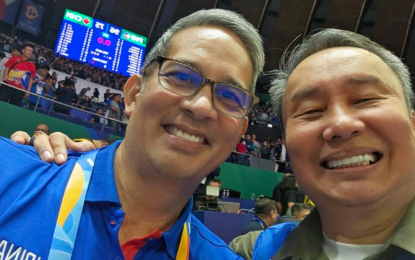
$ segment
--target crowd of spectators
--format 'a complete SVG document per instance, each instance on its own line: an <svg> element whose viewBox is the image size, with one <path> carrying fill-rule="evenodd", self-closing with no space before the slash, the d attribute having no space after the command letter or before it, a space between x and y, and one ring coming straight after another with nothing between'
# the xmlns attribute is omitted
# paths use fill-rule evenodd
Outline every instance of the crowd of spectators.
<svg viewBox="0 0 415 260"><path fill-rule="evenodd" d="M126 78L122 75L113 73L88 65L57 56L50 50L38 45L32 44L20 38L10 38L0 33L0 50L3 50L1 58L3 58L5 52L12 52L13 49L20 49L19 46L30 46L33 50L31 61L35 64L37 69L32 86L28 90L33 93L57 100L62 103L102 115L108 109L108 117L122 121L124 108L123 99L120 94L114 93L109 89L104 94L104 103L99 106L95 106L99 101L99 91L96 87L93 92L89 87L81 89L77 94L75 86L78 78L84 79L111 88L121 90ZM52 103L45 99L40 99L34 95L26 95L21 105L29 104L35 106L53 110L59 113L69 115L71 108L65 105L55 104L52 109ZM96 123L104 123L113 128L117 128L121 125L117 122L112 120L107 121L101 116L91 116L90 121ZM71 76L66 79L58 82L58 76L56 71L61 71ZM49 73L49 69L55 69L53 73ZM9 59L5 57L4 60Z"/></svg>
<svg viewBox="0 0 415 260"><path fill-rule="evenodd" d="M232 153L230 157L228 158L228 162L244 165L248 166L252 157L256 157L275 161L279 166L278 170L283 173L288 162L290 161L286 151L284 142L282 138L277 138L277 140L267 139L262 142L257 141L256 134L246 134L240 138L239 142L236 144L235 153Z"/></svg>
<svg viewBox="0 0 415 260"><path fill-rule="evenodd" d="M265 102L261 101L253 106L252 110L248 116L249 122L249 124L253 125L257 125L265 127L269 127L272 128L277 127L278 123L278 118L273 110L271 105L269 102Z"/></svg>
<svg viewBox="0 0 415 260"><path fill-rule="evenodd" d="M34 57L38 63L47 63L52 69L63 72L72 76L90 81L100 85L119 90L121 90L124 84L127 79L124 75L111 72L90 65L85 63L81 63L55 54L53 50L47 49L40 45L30 44L27 40L17 37L13 39L3 34L0 34L0 48L7 52L11 50L12 46L18 46L31 45L34 50Z"/></svg>

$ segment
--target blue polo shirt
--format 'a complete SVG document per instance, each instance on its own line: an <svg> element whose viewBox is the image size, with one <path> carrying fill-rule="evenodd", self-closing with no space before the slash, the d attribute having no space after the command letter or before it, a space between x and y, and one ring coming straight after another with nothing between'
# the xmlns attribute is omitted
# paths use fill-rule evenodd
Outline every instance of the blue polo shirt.
<svg viewBox="0 0 415 260"><path fill-rule="evenodd" d="M80 154L76 153L69 153L67 163L61 166L42 162L32 147L19 145L5 138L0 138L0 170L1 174L0 189L0 255L11 256L7 259L21 259L46 260L48 256L59 210L64 191L71 172ZM115 259L120 260L124 258L118 239L118 232L125 214L121 207L117 192L114 178L113 163L115 151L120 141L110 146L101 149L98 153L86 197L72 258L77 260L104 259ZM226 244L209 230L195 217L191 214L190 243L189 259L242 259L230 250ZM184 223L191 213L192 203L191 198L180 217L171 229L163 233L161 238L148 241L135 255L134 260L143 259L154 260L175 259Z"/></svg>

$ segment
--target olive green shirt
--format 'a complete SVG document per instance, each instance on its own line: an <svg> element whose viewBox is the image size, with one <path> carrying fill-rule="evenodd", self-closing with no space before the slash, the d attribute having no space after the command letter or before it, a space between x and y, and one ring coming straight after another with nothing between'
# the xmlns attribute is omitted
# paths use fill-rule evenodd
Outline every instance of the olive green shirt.
<svg viewBox="0 0 415 260"><path fill-rule="evenodd" d="M284 244L272 260L281 260L285 259L300 260L329 260L323 249L323 237L321 220L317 208L307 217L298 226L288 237ZM392 236L387 240L379 254L368 257L364 260L386 259L384 260L399 259L415 259L415 200L414 200ZM386 209L384 214L387 214Z"/></svg>

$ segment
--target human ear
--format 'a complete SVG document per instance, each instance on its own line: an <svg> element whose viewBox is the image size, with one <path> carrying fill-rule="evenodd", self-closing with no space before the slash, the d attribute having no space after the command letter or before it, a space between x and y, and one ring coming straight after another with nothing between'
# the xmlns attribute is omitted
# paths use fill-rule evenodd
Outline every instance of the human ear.
<svg viewBox="0 0 415 260"><path fill-rule="evenodd" d="M141 75L135 74L128 79L124 85L123 91L124 93L125 109L125 113L128 118L129 118L136 105L136 95L139 94L142 89L143 79Z"/></svg>
<svg viewBox="0 0 415 260"><path fill-rule="evenodd" d="M248 127L248 118L246 117L244 117L243 120L241 131L240 131L238 139L237 139L238 141L238 143L241 138L246 132Z"/></svg>

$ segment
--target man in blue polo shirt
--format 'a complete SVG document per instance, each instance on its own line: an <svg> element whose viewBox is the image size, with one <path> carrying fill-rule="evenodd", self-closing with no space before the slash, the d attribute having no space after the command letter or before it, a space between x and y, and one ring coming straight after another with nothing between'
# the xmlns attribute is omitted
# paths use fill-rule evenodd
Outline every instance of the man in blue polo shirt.
<svg viewBox="0 0 415 260"><path fill-rule="evenodd" d="M0 255L21 259L240 259L226 245L199 222L190 212L192 205L191 195L203 178L225 160L247 128L247 114L252 106L255 83L264 63L264 56L261 39L255 28L245 20L233 12L216 9L199 11L178 21L159 40L147 56L143 75L133 75L124 85L125 113L130 119L124 141L81 156L75 153L41 151L41 157L45 160L69 161L61 165L49 164L38 159L33 149L15 144L6 139L0 139L0 167L3 171L0 186ZM46 138L45 134L37 133L35 139ZM17 158L24 164L11 163Z"/></svg>

